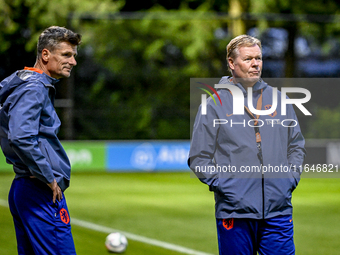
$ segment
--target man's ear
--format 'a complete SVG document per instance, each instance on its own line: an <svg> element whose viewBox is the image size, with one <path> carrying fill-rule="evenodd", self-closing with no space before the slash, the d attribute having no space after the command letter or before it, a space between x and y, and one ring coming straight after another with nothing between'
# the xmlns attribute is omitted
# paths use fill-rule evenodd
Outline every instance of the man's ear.
<svg viewBox="0 0 340 255"><path fill-rule="evenodd" d="M234 68L234 62L232 58L230 56L228 59L228 63L231 70L234 70L235 66Z"/></svg>
<svg viewBox="0 0 340 255"><path fill-rule="evenodd" d="M42 60L46 62L48 62L50 57L50 51L47 49L43 49L41 55Z"/></svg>

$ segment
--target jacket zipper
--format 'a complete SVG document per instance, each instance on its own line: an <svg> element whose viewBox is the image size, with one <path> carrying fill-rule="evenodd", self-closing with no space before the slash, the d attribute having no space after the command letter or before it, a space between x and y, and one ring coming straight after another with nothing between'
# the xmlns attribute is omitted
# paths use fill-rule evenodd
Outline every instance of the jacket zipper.
<svg viewBox="0 0 340 255"><path fill-rule="evenodd" d="M262 219L266 218L265 217L265 202L264 185L264 180L263 163L263 157L261 145L261 142L257 142L258 153L258 157L260 161L261 165L262 184ZM255 133L260 133L259 131L259 127L255 127Z"/></svg>
<svg viewBox="0 0 340 255"><path fill-rule="evenodd" d="M264 187L264 173L262 170L262 203L263 201L262 206L263 213L262 215L262 219L265 219L265 202ZM263 163L262 166L263 167ZM263 168L261 169L263 170Z"/></svg>
<svg viewBox="0 0 340 255"><path fill-rule="evenodd" d="M263 158L261 144L261 137L260 133L259 128L255 122L254 132L255 130L255 135L258 151L258 157L260 161L261 165L262 184L262 219L266 218L265 217L265 202L264 185L264 181L263 162ZM262 94L263 90L262 88L260 98L258 99L259 101L261 97L261 105L256 105L258 106L256 107L260 106L260 110L262 107ZM249 111L247 111L248 115L252 118L255 119L255 118L251 112ZM248 110L248 109L245 105L246 110ZM243 93L246 95L247 95L247 93ZM256 117L259 118L259 117L260 116Z"/></svg>

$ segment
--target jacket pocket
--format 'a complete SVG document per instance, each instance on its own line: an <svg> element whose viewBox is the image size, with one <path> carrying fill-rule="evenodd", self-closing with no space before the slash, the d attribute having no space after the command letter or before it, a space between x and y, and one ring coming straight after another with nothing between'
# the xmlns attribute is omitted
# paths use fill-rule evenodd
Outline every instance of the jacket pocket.
<svg viewBox="0 0 340 255"><path fill-rule="evenodd" d="M56 170L57 165L55 152L53 150L49 144L46 140L40 140L39 143L39 147L42 153L45 157L47 161L50 165L53 170Z"/></svg>

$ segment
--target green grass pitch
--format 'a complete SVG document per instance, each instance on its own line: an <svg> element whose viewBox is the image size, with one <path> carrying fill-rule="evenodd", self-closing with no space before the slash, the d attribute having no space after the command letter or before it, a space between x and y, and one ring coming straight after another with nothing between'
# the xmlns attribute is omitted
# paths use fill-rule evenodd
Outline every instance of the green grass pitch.
<svg viewBox="0 0 340 255"><path fill-rule="evenodd" d="M80 220L173 244L212 254L217 254L217 246L214 213L214 207L213 194L209 192L207 187L194 178L191 178L189 173L73 173L71 181L71 186L65 193L71 217ZM303 178L293 195L294 214L293 215L295 236L296 254L333 254L338 254L340 249L340 179L312 178ZM104 245L105 238L108 233L103 233L73 224L72 228L76 247L78 255L108 254ZM0 254L12 255L16 253L16 245L14 228L8 207L0 204ZM129 240L129 246L124 254L131 255L155 254L160 255L181 254L181 253L133 240ZM7 200L9 188L14 174L0 174L0 201Z"/></svg>

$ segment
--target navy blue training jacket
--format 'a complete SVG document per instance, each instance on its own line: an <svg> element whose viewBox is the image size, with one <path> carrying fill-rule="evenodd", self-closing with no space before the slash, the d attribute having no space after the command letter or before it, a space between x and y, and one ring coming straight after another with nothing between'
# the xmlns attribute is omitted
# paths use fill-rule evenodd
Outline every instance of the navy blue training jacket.
<svg viewBox="0 0 340 255"><path fill-rule="evenodd" d="M70 162L57 136L61 124L54 108L54 103L55 91L54 84L59 81L47 75L27 70L20 70L3 80L0 84L0 141L2 150L6 158L7 163L12 164L17 178L30 176L34 176L46 183L51 183L55 179L60 187L63 191L69 186L70 174Z"/></svg>
<svg viewBox="0 0 340 255"><path fill-rule="evenodd" d="M262 161L259 155L258 144L256 140L253 118L245 111L245 115L233 115L233 96L228 89L219 89L218 93L222 102L222 107L214 94L217 105L210 97L207 101L206 115L201 114L201 105L198 111L194 124L188 162L189 167L203 183L209 185L209 189L215 193L215 212L216 218L241 218L266 219L281 215L292 215L292 206L291 202L292 192L296 187L300 179L301 169L306 152L304 146L305 142L292 105L288 104L286 117L281 114L281 92L278 90L278 105L275 113L268 115L259 115L259 128L261 139ZM263 89L263 96L262 110L269 109L272 104L273 88L260 79L253 87L253 103L254 109ZM219 83L237 86L244 94L244 105L248 105L247 100L247 91L239 84L232 83L229 77L223 77Z"/></svg>

